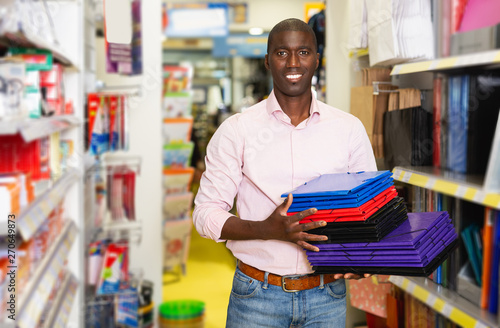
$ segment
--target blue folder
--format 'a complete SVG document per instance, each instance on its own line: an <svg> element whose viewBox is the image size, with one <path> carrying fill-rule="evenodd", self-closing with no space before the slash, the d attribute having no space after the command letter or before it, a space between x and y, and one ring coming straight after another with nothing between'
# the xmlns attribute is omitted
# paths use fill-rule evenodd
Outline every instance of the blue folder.
<svg viewBox="0 0 500 328"><path fill-rule="evenodd" d="M344 200L341 199L339 200L332 199L326 200L315 201L314 198L309 198L309 201L296 202L294 197L293 202L288 211L289 212L296 212L308 209L313 207L319 210L333 209L348 208L356 208L361 206L375 197L387 189L394 185L392 180L392 178L390 182L375 186L369 190L360 197L354 199Z"/></svg>
<svg viewBox="0 0 500 328"><path fill-rule="evenodd" d="M393 174L389 171L372 171L370 172L324 174L300 186L291 192L294 198L297 197L334 196L349 196L361 195L379 181L384 180ZM285 197L290 193L285 193L280 196Z"/></svg>

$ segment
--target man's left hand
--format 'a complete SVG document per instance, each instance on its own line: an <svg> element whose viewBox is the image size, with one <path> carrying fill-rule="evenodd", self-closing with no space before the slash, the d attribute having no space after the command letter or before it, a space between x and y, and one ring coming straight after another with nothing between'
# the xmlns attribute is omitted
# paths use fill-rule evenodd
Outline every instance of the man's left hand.
<svg viewBox="0 0 500 328"><path fill-rule="evenodd" d="M373 275L370 274L366 274L362 275L350 273L345 273L347 274L335 274L335 279L341 279L354 280L358 280L362 278L367 278Z"/></svg>

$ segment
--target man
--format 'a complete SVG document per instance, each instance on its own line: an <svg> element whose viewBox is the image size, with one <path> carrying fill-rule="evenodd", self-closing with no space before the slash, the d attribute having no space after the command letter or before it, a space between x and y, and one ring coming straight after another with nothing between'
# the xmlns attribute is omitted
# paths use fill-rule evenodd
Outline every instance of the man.
<svg viewBox="0 0 500 328"><path fill-rule="evenodd" d="M292 194L283 202L281 195L322 174L377 170L370 143L361 122L353 116L315 100L311 91L311 80L318 63L315 34L306 23L296 19L287 19L277 24L269 34L267 53L264 64L273 76L273 90L269 98L224 121L212 138L207 148L206 167L195 202L193 218L197 231L203 236L220 242L227 241L226 245L238 260L228 310L227 327L343 327L345 323L345 279L361 278L352 274L336 274L314 275L308 262L304 249L319 251L311 242L328 238L307 233L307 231L325 225L324 221L299 224L299 220L316 212L316 209L309 209L288 217L286 213L293 200ZM228 213L236 196L238 217Z"/></svg>

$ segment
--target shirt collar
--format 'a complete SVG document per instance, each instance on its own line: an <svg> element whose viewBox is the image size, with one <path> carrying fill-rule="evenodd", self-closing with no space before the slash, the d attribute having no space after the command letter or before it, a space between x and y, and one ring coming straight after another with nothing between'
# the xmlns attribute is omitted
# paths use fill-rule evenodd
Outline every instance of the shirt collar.
<svg viewBox="0 0 500 328"><path fill-rule="evenodd" d="M275 95L274 91L273 89L267 100L266 105L267 112L271 115L276 112L280 112L284 115L286 116L279 104ZM314 116L314 113L321 114L320 107L319 109L318 103L315 97L313 95L310 108L310 117Z"/></svg>

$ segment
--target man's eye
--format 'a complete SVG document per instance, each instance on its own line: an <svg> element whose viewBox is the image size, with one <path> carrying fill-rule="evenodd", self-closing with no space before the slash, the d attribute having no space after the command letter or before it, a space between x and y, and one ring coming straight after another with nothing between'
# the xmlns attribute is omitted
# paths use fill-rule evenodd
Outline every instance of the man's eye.
<svg viewBox="0 0 500 328"><path fill-rule="evenodd" d="M308 51L304 50L303 50L298 53L301 55L307 55L310 53Z"/></svg>
<svg viewBox="0 0 500 328"><path fill-rule="evenodd" d="M281 51L277 52L277 55L280 56L285 56L286 54L286 52L284 51Z"/></svg>

